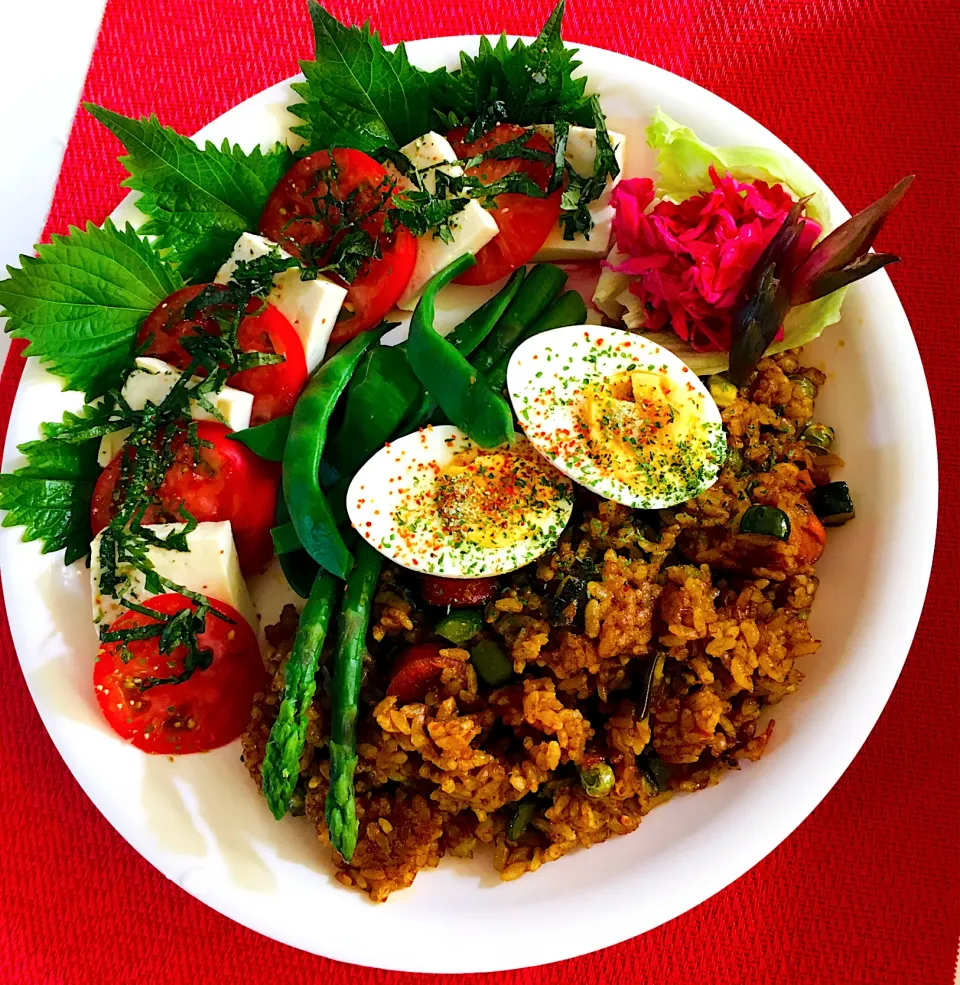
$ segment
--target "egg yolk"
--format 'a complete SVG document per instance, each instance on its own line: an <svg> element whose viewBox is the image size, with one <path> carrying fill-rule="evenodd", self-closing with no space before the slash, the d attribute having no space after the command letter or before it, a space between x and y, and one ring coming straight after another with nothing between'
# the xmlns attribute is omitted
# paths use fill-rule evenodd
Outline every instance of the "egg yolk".
<svg viewBox="0 0 960 985"><path fill-rule="evenodd" d="M666 441L677 412L670 402L672 387L670 380L658 374L637 371L618 375L587 387L584 392L581 411L586 434L595 458L607 463L614 475L626 481L635 467L638 455L649 445L662 445Z"/></svg>
<svg viewBox="0 0 960 985"><path fill-rule="evenodd" d="M512 451L482 452L478 448L460 453L438 473L434 487L434 504L448 535L488 548L503 548L520 542L540 532L543 522L555 516L558 497L565 492L551 466L530 448L526 454Z"/></svg>

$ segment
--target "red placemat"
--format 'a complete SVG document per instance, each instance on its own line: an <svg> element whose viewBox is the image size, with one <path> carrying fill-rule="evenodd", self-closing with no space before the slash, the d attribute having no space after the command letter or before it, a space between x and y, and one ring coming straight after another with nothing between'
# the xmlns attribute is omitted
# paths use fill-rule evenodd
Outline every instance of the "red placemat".
<svg viewBox="0 0 960 985"><path fill-rule="evenodd" d="M811 163L849 207L859 208L910 170L920 177L882 239L908 259L891 273L916 331L937 413L944 493L934 574L923 620L900 683L864 750L820 807L785 843L734 885L679 919L622 945L567 963L495 976L501 982L813 983L951 983L960 928L960 781L956 595L960 522L954 488L960 469L955 352L958 343L956 173L958 167L956 58L960 45L960 20L956 6L936 0L770 0L764 3L705 0L570 0L565 36L654 62L718 92L768 126ZM98 814L64 767L40 724L21 677L6 622L0 622L0 666L6 686L0 728L2 902L0 906L0 981L26 985L188 982L242 983L267 980L385 983L457 979L372 972L299 953L241 928L191 898L145 863ZM151 112L183 132L191 132L249 95L296 72L296 58L311 51L307 20L300 0L110 1L83 96L129 114ZM548 11L548 0L524 0L511 10L479 2L390 4L329 1L340 19L372 19L387 40L494 31L533 34ZM108 213L121 197L117 142L83 114L73 129L46 234ZM14 355L0 380L0 419L4 427L21 365ZM465 927L465 947L491 947Z"/></svg>

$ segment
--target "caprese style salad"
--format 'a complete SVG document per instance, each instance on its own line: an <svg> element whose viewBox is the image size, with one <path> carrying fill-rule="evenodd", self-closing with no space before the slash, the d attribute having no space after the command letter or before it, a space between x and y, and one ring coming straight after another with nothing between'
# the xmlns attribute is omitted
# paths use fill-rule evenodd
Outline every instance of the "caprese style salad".
<svg viewBox="0 0 960 985"><path fill-rule="evenodd" d="M833 229L823 195L807 173L768 149L709 146L659 111L645 130L658 164L653 175L625 175L627 137L611 127L561 34L562 1L532 44L485 41L454 70L425 71L409 63L403 44L389 51L368 27L345 27L310 0L317 44L290 109L300 121L286 142L266 149L195 143L150 118L128 119L99 105L85 108L125 145L124 166L144 220L138 228L88 224L37 248L0 286L6 329L87 403L20 448L26 463L0 479L4 525L25 526L23 537L89 566L99 654L91 654L92 686L108 724L145 753L194 754L235 740L247 725L254 696L268 686L250 580L278 566L303 607L261 765L262 788L277 818L290 809L319 676L329 701L326 821L332 843L348 862L358 839L354 781L360 689L374 599L385 561L421 576L436 606L479 608L496 596L496 579L535 563L557 546L585 498L656 512L694 499L715 483L733 454L722 413L750 385L762 357L802 346L838 319L845 286L897 258L868 250L909 179L852 219ZM738 521L769 558L804 534L797 517L810 515L810 551L823 550L814 510L749 504ZM416 702L462 657L434 645L400 665L386 694ZM436 331L436 299L453 284L486 289L448 335ZM843 482L818 497L833 523L853 515ZM510 660L477 673L493 685L512 674ZM806 446L829 449L829 430L812 424Z"/></svg>

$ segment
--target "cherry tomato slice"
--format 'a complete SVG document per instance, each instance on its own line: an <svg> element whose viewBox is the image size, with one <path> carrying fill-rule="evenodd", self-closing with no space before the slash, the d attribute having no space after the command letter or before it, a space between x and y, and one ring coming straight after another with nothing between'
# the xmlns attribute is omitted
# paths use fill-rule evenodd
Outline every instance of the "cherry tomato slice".
<svg viewBox="0 0 960 985"><path fill-rule="evenodd" d="M232 375L227 381L230 386L252 393L254 398L250 425L257 425L291 413L308 377L303 347L295 328L277 308L252 298L238 330L238 343L242 352L258 352L282 355L283 362L251 368ZM148 315L138 334L138 343L144 355L161 359L180 369L187 369L191 358L182 344L183 339L200 334L220 335L220 326L214 317L186 318L186 305L205 287L226 288L222 285L190 285L172 294Z"/></svg>
<svg viewBox="0 0 960 985"><path fill-rule="evenodd" d="M183 671L186 648L180 645L169 654L160 654L158 637L101 644L93 676L96 696L104 717L116 733L146 753L181 754L206 751L229 743L241 734L248 721L254 695L265 688L268 680L254 631L236 610L219 600L210 600L214 608L229 619L230 623L210 613L206 616L204 632L198 635L198 645L212 656L210 665L179 684L159 684L142 690L143 682L177 676ZM197 604L181 595L172 593L153 597L144 606L167 618L186 608L196 612ZM127 612L110 626L111 630L133 629L166 621L138 612Z"/></svg>
<svg viewBox="0 0 960 985"><path fill-rule="evenodd" d="M392 678L387 690L387 695L396 696L400 705L420 701L433 686L439 683L445 669L450 669L460 678L461 684L465 686L468 680L468 666L466 662L441 655L441 650L447 648L441 644L428 643L410 646L402 652L394 665Z"/></svg>
<svg viewBox="0 0 960 985"><path fill-rule="evenodd" d="M219 323L212 317L186 318L185 308L208 284L198 284L184 287L164 299L145 319L137 337L138 348L143 355L160 359L182 370L190 364L190 356L181 344L183 339L201 334L220 335Z"/></svg>
<svg viewBox="0 0 960 985"><path fill-rule="evenodd" d="M496 598L499 590L499 581L495 578L461 579L453 579L434 576L423 576L421 589L424 600L430 605L441 607L466 608L478 606Z"/></svg>
<svg viewBox="0 0 960 985"><path fill-rule="evenodd" d="M282 362L249 368L229 377L228 385L253 394L254 398L251 416L251 427L292 413L298 398L307 382L308 376L303 345L292 324L276 307L266 304L258 314L248 314L240 324L237 337L240 349L244 352L259 352L284 356Z"/></svg>
<svg viewBox="0 0 960 985"><path fill-rule="evenodd" d="M198 422L196 428L201 447L196 453L186 432L174 436L175 449L173 462L155 494L157 501L149 506L143 517L143 523L182 522L181 505L199 521L230 521L241 568L246 575L262 571L274 554L270 529L273 525L280 473L279 464L265 461L241 444L228 438L230 432L220 423ZM91 526L95 535L113 519L123 499L121 484L121 458L139 453L127 446L117 454L98 479L91 502Z"/></svg>
<svg viewBox="0 0 960 985"><path fill-rule="evenodd" d="M559 221L562 191L558 190L545 198L535 198L527 195L511 193L496 196L496 208L491 211L500 233L476 253L476 265L457 278L458 284L483 285L499 280L532 259ZM487 161L467 170L466 174L477 176L486 185L510 173L521 171L527 173L542 190L546 192L553 170L552 164L520 158ZM500 124L492 130L472 143L465 143L466 127L460 127L448 132L447 137L459 159L466 159L518 138L525 133L524 128L511 124ZM534 133L525 145L530 149L552 153L552 149L546 138Z"/></svg>
<svg viewBox="0 0 960 985"><path fill-rule="evenodd" d="M400 298L412 274L417 254L416 240L404 226L385 233L386 212L391 203L391 183L385 169L371 157L353 148L318 151L295 163L273 191L264 208L260 223L261 232L293 255L323 265L350 230L359 228L379 246L380 257L366 260L350 284L341 316L331 335L331 342L342 342L376 325Z"/></svg>

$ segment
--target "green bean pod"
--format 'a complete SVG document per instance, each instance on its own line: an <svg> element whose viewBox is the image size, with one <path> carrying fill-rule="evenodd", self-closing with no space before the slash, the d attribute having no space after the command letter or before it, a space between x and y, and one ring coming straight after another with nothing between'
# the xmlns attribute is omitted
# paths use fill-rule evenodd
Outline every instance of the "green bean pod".
<svg viewBox="0 0 960 985"><path fill-rule="evenodd" d="M485 376L503 356L508 357L526 330L547 308L560 292L567 280L567 274L552 264L539 264L531 270L494 330L477 350L472 360L473 366Z"/></svg>
<svg viewBox="0 0 960 985"><path fill-rule="evenodd" d="M239 442L247 447L260 457L266 460L276 462L282 461L285 446L292 419L290 415L276 418L263 424L233 432L228 435L229 439Z"/></svg>
<svg viewBox="0 0 960 985"><path fill-rule="evenodd" d="M487 337L500 320L522 286L525 276L525 268L521 267L514 272L501 290L477 309L455 328L446 338L463 356L469 357Z"/></svg>
<svg viewBox="0 0 960 985"><path fill-rule="evenodd" d="M350 382L345 394L343 419L339 429L329 443L326 454L329 462L341 475L350 475L394 434L421 396L421 385L411 369L404 346L378 346L367 353Z"/></svg>
<svg viewBox="0 0 960 985"><path fill-rule="evenodd" d="M453 329L445 338L463 355L468 358L493 328L513 299L523 282L525 274L524 268L520 268L513 273L500 291ZM428 392L423 391L397 429L396 435L408 434L426 425L437 410L437 402Z"/></svg>
<svg viewBox="0 0 960 985"><path fill-rule="evenodd" d="M293 648L284 670L284 695L266 746L261 771L263 791L273 815L279 820L286 812L299 775L299 765L304 745L308 711L312 703L316 688L316 677L321 651L336 600L338 584L335 578L326 572L318 572L301 616Z"/></svg>
<svg viewBox="0 0 960 985"><path fill-rule="evenodd" d="M513 418L508 404L499 393L492 389L460 352L448 341L436 333L434 326L434 304L437 292L476 261L468 254L453 262L429 282L420 299L411 321L408 348L410 364L420 381L452 423L463 431L481 447L493 447L513 438Z"/></svg>
<svg viewBox="0 0 960 985"><path fill-rule="evenodd" d="M575 291L567 291L554 300L544 312L523 332L518 340L517 345L529 338L555 328L583 324L586 317L586 306L580 294ZM516 346L504 354L487 374L487 380L493 388L500 390L504 389L509 361Z"/></svg>
<svg viewBox="0 0 960 985"><path fill-rule="evenodd" d="M301 546L294 527L289 521L289 515L282 494L278 495L275 519L277 524L271 531L274 547L282 572L292 590L303 599L308 598L315 581L319 568L315 561Z"/></svg>
<svg viewBox="0 0 960 985"><path fill-rule="evenodd" d="M363 659L373 600L381 569L382 555L361 538L356 551L356 565L347 582L340 613L337 647L334 661L331 697L330 777L325 810L331 843L348 862L352 858L358 836L354 782L357 761L356 744L356 727L358 718Z"/></svg>
<svg viewBox="0 0 960 985"><path fill-rule="evenodd" d="M330 416L364 353L378 339L379 331L372 331L356 336L313 374L295 407L283 457L282 482L285 501L301 544L320 566L341 578L346 578L353 564L353 559L338 530L328 502L320 487L319 472Z"/></svg>

